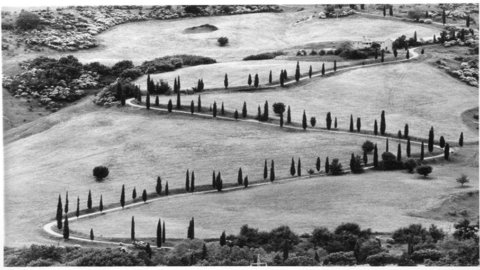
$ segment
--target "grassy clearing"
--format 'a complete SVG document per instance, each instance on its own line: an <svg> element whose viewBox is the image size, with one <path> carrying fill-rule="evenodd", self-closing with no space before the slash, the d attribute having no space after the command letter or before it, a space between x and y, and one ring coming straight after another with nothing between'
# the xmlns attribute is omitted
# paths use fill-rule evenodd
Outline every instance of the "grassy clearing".
<svg viewBox="0 0 480 270"><path fill-rule="evenodd" d="M432 68L427 64L419 63L407 63L399 65L391 65L359 69L324 78L315 78L300 86L282 89L266 90L259 92L237 92L219 93L211 92L202 94L202 104L207 107L215 101L219 104L224 101L225 108L230 110L241 109L244 101L247 102L249 113L255 115L259 104L262 108L266 99L270 105L276 102L282 102L291 106L293 122L301 122L302 115L304 108L308 118L315 115L319 126L325 126L325 114L330 111L333 117L337 117L339 127L348 128L351 113L354 118L361 117L363 129L373 130L374 120L380 121L380 110L386 110L387 132L395 133L399 130L403 131L405 123L409 124L411 135L427 138L429 129L433 126L437 136L443 135L447 141L457 142L461 131L464 131L465 141L477 141L478 131L470 129L463 123L461 115L465 108L478 107L478 94L475 89L444 74L443 71ZM197 95L183 96L182 103L189 104L191 100L197 101ZM176 98L162 96L162 103L166 103L169 98Z"/></svg>
<svg viewBox="0 0 480 270"><path fill-rule="evenodd" d="M319 177L279 184L274 184L241 191L219 194L193 195L179 199L168 198L136 208L126 210L71 224L72 230L87 234L91 227L100 235L107 237L124 237L129 234L131 216L135 216L136 224L136 234L140 237L154 237L158 217L166 221L167 237L176 238L185 238L189 218L195 217L196 237L203 238L218 237L225 229L227 233L237 233L241 225L245 224L265 230L269 230L280 225L289 225L296 233L311 232L315 226L326 226L332 229L342 222L357 222L363 227L370 227L375 231L388 232L413 223L420 223L427 225L434 223L448 231L453 232L452 223L444 220L435 220L430 216L415 217L408 214L412 211L426 209L436 204L448 194L478 190L478 167L470 167L465 164L461 155L456 156L452 163L434 163L434 172L428 179L403 172L368 172L364 174L333 177ZM461 172L467 173L472 180L468 188L459 189L455 179Z"/></svg>
<svg viewBox="0 0 480 270"><path fill-rule="evenodd" d="M225 183L236 183L238 167L252 180L262 179L264 159L275 160L276 177L288 177L291 158L302 159L303 176L307 169L314 168L317 155L324 162L326 156L339 158L346 168L352 152L361 153L360 145L366 140L362 137L324 133L282 131L277 127L260 126L255 123L241 123L175 116L130 108L118 109L107 109L88 113L88 106L76 109L81 113L54 117L62 114L53 114L44 119L30 123L30 128L9 131L12 141L5 145L5 195L6 211L5 218L6 240L7 244L23 243L21 235L26 235L33 227L54 217L58 194L69 190L71 210L75 209L76 196L80 196L82 209L86 208L86 197L90 188L92 192L94 205L98 204L101 193L105 204L117 203L120 197L121 185L125 183L129 199L134 186L140 195L143 188L153 193L157 174L169 183L170 189L183 187L186 169L195 170L197 185L211 183L212 170L221 171ZM104 182L96 182L91 175L93 167L99 165L107 165L111 173ZM381 152L384 148L384 139L378 139L377 143ZM390 144L392 151L396 151L396 145L393 139ZM415 145L411 152L420 151Z"/></svg>

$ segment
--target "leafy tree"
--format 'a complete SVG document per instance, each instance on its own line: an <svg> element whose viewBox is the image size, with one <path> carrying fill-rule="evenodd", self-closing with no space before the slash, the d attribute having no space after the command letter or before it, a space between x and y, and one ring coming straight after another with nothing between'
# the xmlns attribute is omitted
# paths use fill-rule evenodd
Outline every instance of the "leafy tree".
<svg viewBox="0 0 480 270"><path fill-rule="evenodd" d="M417 167L417 169L416 170L418 174L422 175L426 178L432 171L433 170L431 166L425 165L424 165Z"/></svg>
<svg viewBox="0 0 480 270"><path fill-rule="evenodd" d="M351 115L350 120L350 126L349 131L352 132L354 131L353 116L354 115Z"/></svg>
<svg viewBox="0 0 480 270"><path fill-rule="evenodd" d="M464 141L463 136L463 132L461 132L459 139L459 146L462 147L463 147L463 139Z"/></svg>
<svg viewBox="0 0 480 270"><path fill-rule="evenodd" d="M361 118L359 117L357 117L356 128L357 128L357 132L360 132L361 128Z"/></svg>
<svg viewBox="0 0 480 270"><path fill-rule="evenodd" d="M331 114L332 113L328 112L326 118L326 126L329 131L331 129L331 125L332 121Z"/></svg>
<svg viewBox="0 0 480 270"><path fill-rule="evenodd" d="M450 148L449 144L447 143L446 143L444 151L444 158L445 160L449 160Z"/></svg>
<svg viewBox="0 0 480 270"><path fill-rule="evenodd" d="M370 141L369 140L365 141L362 145L362 150L368 153L371 153L374 149L374 144Z"/></svg>
<svg viewBox="0 0 480 270"><path fill-rule="evenodd" d="M122 185L121 197L120 198L120 203L123 209L125 205L125 185Z"/></svg>
<svg viewBox="0 0 480 270"><path fill-rule="evenodd" d="M316 168L317 172L320 172L321 166L321 162L320 157L317 157L316 164Z"/></svg>
<svg viewBox="0 0 480 270"><path fill-rule="evenodd" d="M65 218L63 226L63 238L66 240L70 239L69 238L70 233L69 228L68 215L65 215Z"/></svg>
<svg viewBox="0 0 480 270"><path fill-rule="evenodd" d="M238 171L237 183L238 185L242 185L243 181L242 169L240 167Z"/></svg>
<svg viewBox="0 0 480 270"><path fill-rule="evenodd" d="M225 74L224 83L225 89L229 88L228 87L228 77L226 72Z"/></svg>
<svg viewBox="0 0 480 270"><path fill-rule="evenodd" d="M376 143L374 147L373 161L374 167L377 168L378 166L378 149Z"/></svg>
<svg viewBox="0 0 480 270"><path fill-rule="evenodd" d="M301 176L301 160L302 159L298 158L297 167L297 175L300 176Z"/></svg>
<svg viewBox="0 0 480 270"><path fill-rule="evenodd" d="M290 106L288 106L287 113L287 124L290 124L291 122L291 113Z"/></svg>
<svg viewBox="0 0 480 270"><path fill-rule="evenodd" d="M279 115L283 114L285 111L285 104L280 102L276 103L275 103L272 105L274 113L275 113Z"/></svg>
<svg viewBox="0 0 480 270"><path fill-rule="evenodd" d="M218 44L221 46L222 46L222 47L227 45L229 41L227 37L221 37L217 39Z"/></svg>
<svg viewBox="0 0 480 270"><path fill-rule="evenodd" d="M475 242L477 247L478 245L479 238L478 236L479 226L477 221L477 224L471 224L470 226L470 221L466 219L462 220L464 221L459 221L458 223L454 224L455 231L453 234L454 238L458 240L466 240L473 239ZM478 254L477 256L477 262L478 260ZM477 251L478 253L478 248Z"/></svg>
<svg viewBox="0 0 480 270"><path fill-rule="evenodd" d="M433 152L434 146L434 130L432 126L429 132L428 143L428 150L430 153Z"/></svg>
<svg viewBox="0 0 480 270"><path fill-rule="evenodd" d="M316 118L315 117L311 117L310 122L312 127L315 127L316 123Z"/></svg>
<svg viewBox="0 0 480 270"><path fill-rule="evenodd" d="M135 241L135 225L134 216L132 216L131 223L131 240L134 241Z"/></svg>
<svg viewBox="0 0 480 270"><path fill-rule="evenodd" d="M35 29L39 26L41 22L40 18L37 14L30 12L22 10L19 14L17 19L16 22L16 26L20 29L24 31L27 30Z"/></svg>
<svg viewBox="0 0 480 270"><path fill-rule="evenodd" d="M386 127L385 112L386 111L382 110L381 117L380 129L380 133L381 135L385 135Z"/></svg>
<svg viewBox="0 0 480 270"><path fill-rule="evenodd" d="M295 74L295 80L298 82L300 78L300 71L299 62L297 61L296 69Z"/></svg>
<svg viewBox="0 0 480 270"><path fill-rule="evenodd" d="M270 176L270 180L272 183L275 179L275 175L274 164L274 160L271 161Z"/></svg>
<svg viewBox="0 0 480 270"><path fill-rule="evenodd" d="M292 177L295 176L296 171L295 168L295 163L293 158L292 156L290 171L290 173Z"/></svg>
<svg viewBox="0 0 480 270"><path fill-rule="evenodd" d="M305 131L307 127L307 116L306 118L305 109L303 113L302 123L302 127Z"/></svg>
<svg viewBox="0 0 480 270"><path fill-rule="evenodd" d="M252 78L250 73L248 76L248 78L247 82L250 87L252 83Z"/></svg>
<svg viewBox="0 0 480 270"><path fill-rule="evenodd" d="M133 191L132 192L132 199L135 200L137 196L136 188L134 187Z"/></svg>
<svg viewBox="0 0 480 270"><path fill-rule="evenodd" d="M284 260L288 259L289 252L299 243L299 239L297 235L291 231L288 226L282 226L272 230L269 235L270 235L269 240L269 244L274 251L282 251Z"/></svg>
<svg viewBox="0 0 480 270"><path fill-rule="evenodd" d="M257 88L258 88L259 84L259 79L258 74L255 74L254 81L254 87Z"/></svg>
<svg viewBox="0 0 480 270"><path fill-rule="evenodd" d="M57 209L56 217L57 223L57 227L58 229L62 229L62 224L63 210L62 205L61 196L60 194L58 198Z"/></svg>
<svg viewBox="0 0 480 270"><path fill-rule="evenodd" d="M108 168L104 166L96 166L93 170L93 175L96 179L97 180L101 180L108 176L109 172Z"/></svg>
<svg viewBox="0 0 480 270"><path fill-rule="evenodd" d="M331 164L329 166L329 173L332 175L339 175L343 174L343 170L342 165L339 161L338 159L333 159Z"/></svg>
<svg viewBox="0 0 480 270"><path fill-rule="evenodd" d="M244 119L247 115L247 106L245 101L244 101L242 109L242 116Z"/></svg>

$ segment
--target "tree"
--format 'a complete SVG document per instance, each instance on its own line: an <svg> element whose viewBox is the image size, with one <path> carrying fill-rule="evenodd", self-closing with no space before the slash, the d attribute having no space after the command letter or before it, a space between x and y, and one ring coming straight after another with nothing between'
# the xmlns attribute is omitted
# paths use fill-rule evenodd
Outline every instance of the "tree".
<svg viewBox="0 0 480 270"><path fill-rule="evenodd" d="M380 133L381 135L385 135L386 127L385 112L386 111L382 110L381 117L380 129Z"/></svg>
<svg viewBox="0 0 480 270"><path fill-rule="evenodd" d="M432 126L429 132L428 143L428 150L430 153L433 152L434 146L434 130Z"/></svg>
<svg viewBox="0 0 480 270"><path fill-rule="evenodd" d="M198 97L197 106L197 111L200 112L202 111L201 98L200 94Z"/></svg>
<svg viewBox="0 0 480 270"><path fill-rule="evenodd" d="M321 166L321 162L320 157L317 157L316 164L316 168L317 172L320 172Z"/></svg>
<svg viewBox="0 0 480 270"><path fill-rule="evenodd" d="M301 176L301 160L302 159L298 158L297 169L297 175L300 176Z"/></svg>
<svg viewBox="0 0 480 270"><path fill-rule="evenodd" d="M93 228L91 228L90 233L90 240L93 241L94 239L94 235Z"/></svg>
<svg viewBox="0 0 480 270"><path fill-rule="evenodd" d="M195 175L194 171L192 171L191 176L190 188L190 192L194 192L195 188Z"/></svg>
<svg viewBox="0 0 480 270"><path fill-rule="evenodd" d="M398 52L396 48L394 48L393 51L394 57L397 58L398 54Z"/></svg>
<svg viewBox="0 0 480 270"><path fill-rule="evenodd" d="M274 113L280 115L284 113L285 111L285 104L281 102L277 102L279 103L274 103L272 106Z"/></svg>
<svg viewBox="0 0 480 270"><path fill-rule="evenodd" d="M333 159L329 169L331 175L339 175L343 174L343 170L342 165L339 161L338 159Z"/></svg>
<svg viewBox="0 0 480 270"><path fill-rule="evenodd" d="M442 22L444 26L446 23L446 18L445 7L442 12Z"/></svg>
<svg viewBox="0 0 480 270"><path fill-rule="evenodd" d="M295 163L293 158L292 156L290 171L290 173L292 177L295 176L296 171L295 167Z"/></svg>
<svg viewBox="0 0 480 270"><path fill-rule="evenodd" d="M417 166L416 172L417 170L417 173L424 176L425 179L432 171L432 167L427 165L423 165L418 167Z"/></svg>
<svg viewBox="0 0 480 270"><path fill-rule="evenodd" d="M60 194L58 198L57 209L56 217L57 223L57 227L58 229L62 229L62 225L63 211L61 197L61 195Z"/></svg>
<svg viewBox="0 0 480 270"><path fill-rule="evenodd" d="M66 240L70 239L69 238L69 233L70 235L69 228L68 215L65 215L65 220L63 226L63 238Z"/></svg>
<svg viewBox="0 0 480 270"><path fill-rule="evenodd" d="M421 53L423 55L425 51L424 52L424 48L422 48Z"/></svg>
<svg viewBox="0 0 480 270"><path fill-rule="evenodd" d="M411 145L410 138L407 139L406 154L409 159L411 155Z"/></svg>
<svg viewBox="0 0 480 270"><path fill-rule="evenodd" d="M67 214L69 209L69 205L68 194L68 190L66 193L66 198L65 205L64 209L66 215Z"/></svg>
<svg viewBox="0 0 480 270"><path fill-rule="evenodd" d="M326 126L329 131L331 129L331 125L332 121L331 114L332 113L328 112L326 118Z"/></svg>
<svg viewBox="0 0 480 270"><path fill-rule="evenodd" d="M134 187L133 191L132 192L132 199L135 200L137 196L136 188Z"/></svg>
<svg viewBox="0 0 480 270"><path fill-rule="evenodd" d="M239 167L237 179L237 183L238 185L242 185L243 183L243 175L241 167L240 169Z"/></svg>
<svg viewBox="0 0 480 270"><path fill-rule="evenodd" d="M389 15L392 16L393 16L393 5L390 5L389 10Z"/></svg>
<svg viewBox="0 0 480 270"><path fill-rule="evenodd" d="M350 163L350 168L351 172L355 174L362 173L363 173L364 170L361 164L361 159L359 155L355 156L352 152Z"/></svg>
<svg viewBox="0 0 480 270"><path fill-rule="evenodd" d="M121 207L124 208L125 204L125 185L122 185L122 188L120 200Z"/></svg>
<svg viewBox="0 0 480 270"><path fill-rule="evenodd" d="M445 146L445 140L443 136L441 136L439 142L439 146L442 148L446 147Z"/></svg>
<svg viewBox="0 0 480 270"><path fill-rule="evenodd" d="M125 106L126 102L125 94L123 88L121 87L121 83L117 83L117 90L120 94L121 105L124 106ZM158 101L158 96L157 99Z"/></svg>
<svg viewBox="0 0 480 270"><path fill-rule="evenodd" d="M302 127L305 131L307 127L307 116L306 118L305 109L303 113L302 123Z"/></svg>
<svg viewBox="0 0 480 270"><path fill-rule="evenodd" d="M166 239L166 230L165 221L163 221L163 225L162 236L162 242L165 243ZM168 185L168 182L167 183Z"/></svg>
<svg viewBox="0 0 480 270"><path fill-rule="evenodd" d="M222 181L220 172L219 171L217 176L215 185L217 189L217 191L220 191L218 192L222 191L223 185L223 181Z"/></svg>
<svg viewBox="0 0 480 270"><path fill-rule="evenodd" d="M227 73L225 73L224 82L225 89L229 88L228 87L228 78Z"/></svg>
<svg viewBox="0 0 480 270"><path fill-rule="evenodd" d="M290 124L291 122L291 113L290 106L288 106L287 113L287 124Z"/></svg>
<svg viewBox="0 0 480 270"><path fill-rule="evenodd" d="M172 112L172 106L173 108L172 101L170 98L167 106L167 109L169 113Z"/></svg>
<svg viewBox="0 0 480 270"><path fill-rule="evenodd" d="M142 193L142 199L144 202L145 204L147 200L147 193L145 189L144 189Z"/></svg>
<svg viewBox="0 0 480 270"><path fill-rule="evenodd" d="M310 122L312 127L315 127L316 123L316 118L315 117L311 117Z"/></svg>
<svg viewBox="0 0 480 270"><path fill-rule="evenodd" d="M92 201L91 190L89 190L87 201L87 209L92 209Z"/></svg>
<svg viewBox="0 0 480 270"><path fill-rule="evenodd" d="M41 22L40 18L37 14L30 12L22 10L19 14L17 19L16 22L16 26L22 30L27 30L36 29L39 25Z"/></svg>
<svg viewBox="0 0 480 270"><path fill-rule="evenodd" d="M384 57L385 51L383 48L381 51L381 61L383 64L384 61Z"/></svg>
<svg viewBox="0 0 480 270"><path fill-rule="evenodd" d="M247 115L247 106L245 101L244 101L242 109L242 116L244 119Z"/></svg>
<svg viewBox="0 0 480 270"><path fill-rule="evenodd" d="M404 135L403 133L404 138L409 138L409 128L408 124L405 124L404 131Z"/></svg>
<svg viewBox="0 0 480 270"><path fill-rule="evenodd" d="M456 181L461 184L462 187L464 187L464 184L469 182L469 178L464 174L462 174L458 179L457 177Z"/></svg>
<svg viewBox="0 0 480 270"><path fill-rule="evenodd" d="M181 109L181 100L180 93L180 89L177 89L177 94L176 105L176 109Z"/></svg>
<svg viewBox="0 0 480 270"><path fill-rule="evenodd" d="M186 192L189 192L190 190L190 174L188 168L186 172L185 182L185 186Z"/></svg>
<svg viewBox="0 0 480 270"><path fill-rule="evenodd" d="M330 167L329 163L329 159L330 158L326 157L325 166L324 165L325 171L325 173L328 174L329 172Z"/></svg>
<svg viewBox="0 0 480 270"><path fill-rule="evenodd" d="M221 108L221 113L220 111L221 115L223 115L225 114L224 106L224 104L222 101Z"/></svg>
<svg viewBox="0 0 480 270"><path fill-rule="evenodd" d="M334 60L334 66L333 69L335 73L337 69L337 62L338 61Z"/></svg>
<svg viewBox="0 0 480 270"><path fill-rule="evenodd" d="M449 160L450 148L449 144L447 143L445 144L444 153L444 158L445 160Z"/></svg>
<svg viewBox="0 0 480 270"><path fill-rule="evenodd" d="M284 123L283 116L283 112L280 116L280 127L283 127Z"/></svg>
<svg viewBox="0 0 480 270"><path fill-rule="evenodd" d="M93 176L99 181L103 179L108 176L109 172L108 168L104 166L96 166L93 170Z"/></svg>
<svg viewBox="0 0 480 270"><path fill-rule="evenodd" d="M386 7L384 4L383 9L383 15L385 18L386 14Z"/></svg>
<svg viewBox="0 0 480 270"><path fill-rule="evenodd" d="M367 165L368 161L368 156L366 151L363 151L363 160L365 167Z"/></svg>
<svg viewBox="0 0 480 270"><path fill-rule="evenodd" d="M146 103L146 109L149 110L150 108L150 94L147 90Z"/></svg>
<svg viewBox="0 0 480 270"><path fill-rule="evenodd" d="M162 181L159 175L157 178L157 180L155 189L157 194L160 195L161 195L162 189Z"/></svg>
<svg viewBox="0 0 480 270"><path fill-rule="evenodd" d="M360 132L361 128L361 118L359 117L358 116L356 124L357 132Z"/></svg>
<svg viewBox="0 0 480 270"><path fill-rule="evenodd" d="M80 214L80 200L78 196L77 197L77 202L76 213L76 217L78 218Z"/></svg>
<svg viewBox="0 0 480 270"><path fill-rule="evenodd" d="M470 15L467 15L466 22L466 27L469 28L470 26Z"/></svg>
<svg viewBox="0 0 480 270"><path fill-rule="evenodd" d="M406 59L409 59L410 58L409 51L410 50L407 50L406 55Z"/></svg>
<svg viewBox="0 0 480 270"><path fill-rule="evenodd" d="M188 231L187 236L189 239L193 239L195 238L194 235L195 235L194 230L194 219L193 216L189 223Z"/></svg>
<svg viewBox="0 0 480 270"><path fill-rule="evenodd" d="M213 170L212 175L212 187L215 188L216 188L216 177L215 170Z"/></svg>
<svg viewBox="0 0 480 270"><path fill-rule="evenodd" d="M350 126L349 131L352 132L354 131L353 116L354 115L351 115L350 120Z"/></svg>
<svg viewBox="0 0 480 270"><path fill-rule="evenodd" d="M272 72L270 69L269 76L269 84L272 84Z"/></svg>
<svg viewBox="0 0 480 270"><path fill-rule="evenodd" d="M269 117L269 110L268 101L265 101L264 108L263 120L266 121L268 121Z"/></svg>
<svg viewBox="0 0 480 270"><path fill-rule="evenodd" d="M155 99L155 106L157 106L158 108L159 104L159 99L158 94Z"/></svg>
<svg viewBox="0 0 480 270"><path fill-rule="evenodd" d="M298 82L300 78L300 71L299 62L297 61L296 69L295 74L295 80Z"/></svg>
<svg viewBox="0 0 480 270"><path fill-rule="evenodd" d="M374 148L373 163L375 168L379 167L378 166L378 151L377 144L375 144Z"/></svg>
<svg viewBox="0 0 480 270"><path fill-rule="evenodd" d="M157 225L156 238L156 242L158 248L159 246L159 249L162 245L162 232L161 221L159 218Z"/></svg>
<svg viewBox="0 0 480 270"><path fill-rule="evenodd" d="M268 172L267 161L266 159L264 165L264 169L263 176L264 180L267 179L268 175Z"/></svg>
<svg viewBox="0 0 480 270"><path fill-rule="evenodd" d="M322 76L325 75L325 65L326 64L322 63L322 71L321 69Z"/></svg>
<svg viewBox="0 0 480 270"><path fill-rule="evenodd" d="M402 156L401 151L401 145L402 144L398 143L397 152L397 161L401 161L401 157L402 159L401 154Z"/></svg>
<svg viewBox="0 0 480 270"><path fill-rule="evenodd" d="M283 70L283 76L286 82L288 79L288 77L287 70Z"/></svg>
<svg viewBox="0 0 480 270"><path fill-rule="evenodd" d="M337 117L335 117L334 124L334 128L337 129Z"/></svg>
<svg viewBox="0 0 480 270"><path fill-rule="evenodd" d="M285 80L283 71L282 70L280 74L279 81L282 88L284 85L284 80Z"/></svg>
<svg viewBox="0 0 480 270"><path fill-rule="evenodd" d="M461 132L459 139L459 146L462 147L463 147L463 139L464 141L463 136L463 132Z"/></svg>
<svg viewBox="0 0 480 270"><path fill-rule="evenodd" d="M258 121L261 121L262 119L261 109L259 105L258 107L258 111L257 116Z"/></svg>
<svg viewBox="0 0 480 270"><path fill-rule="evenodd" d="M389 152L389 140L387 137L386 142L386 148L385 152Z"/></svg>
<svg viewBox="0 0 480 270"><path fill-rule="evenodd" d="M220 246L225 246L226 244L226 236L225 231L223 231L220 237Z"/></svg>
<svg viewBox="0 0 480 270"><path fill-rule="evenodd" d="M258 88L259 84L259 79L258 74L255 74L254 81L254 87L257 88Z"/></svg>
<svg viewBox="0 0 480 270"><path fill-rule="evenodd" d="M250 87L252 83L252 78L250 73L248 76L248 78L247 82Z"/></svg>
<svg viewBox="0 0 480 270"><path fill-rule="evenodd" d="M422 141L421 147L420 160L424 160L424 142Z"/></svg>
<svg viewBox="0 0 480 270"><path fill-rule="evenodd" d="M235 120L238 120L239 116L239 114L237 110L235 110L234 115Z"/></svg>
<svg viewBox="0 0 480 270"><path fill-rule="evenodd" d="M135 225L134 216L132 216L131 223L131 240L134 241L135 241Z"/></svg>
<svg viewBox="0 0 480 270"><path fill-rule="evenodd" d="M378 135L378 129L377 120L375 120L374 123L374 134L375 136Z"/></svg>
<svg viewBox="0 0 480 270"><path fill-rule="evenodd" d="M248 176L246 176L243 181L244 187L247 188L249 183L248 180Z"/></svg>
<svg viewBox="0 0 480 270"><path fill-rule="evenodd" d="M229 41L227 37L221 37L217 39L218 44L221 46L222 46L222 47L227 45Z"/></svg>
<svg viewBox="0 0 480 270"><path fill-rule="evenodd" d="M275 179L275 175L274 164L274 160L271 161L270 176L270 180L272 183Z"/></svg>
<svg viewBox="0 0 480 270"><path fill-rule="evenodd" d="M293 233L288 226L282 226L274 229L270 232L269 244L274 251L282 251L284 260L288 259L289 252L300 242L298 236Z"/></svg>
<svg viewBox="0 0 480 270"><path fill-rule="evenodd" d="M193 99L190 104L190 110L192 115L194 112L194 108L195 108Z"/></svg>
<svg viewBox="0 0 480 270"><path fill-rule="evenodd" d="M376 61L378 58L378 49L375 49L374 53L374 57Z"/></svg>
<svg viewBox="0 0 480 270"><path fill-rule="evenodd" d="M310 64L309 71L309 78L313 77L312 76L312 72L313 74L312 70L312 66Z"/></svg>
<svg viewBox="0 0 480 270"><path fill-rule="evenodd" d="M213 117L215 118L217 115L217 106L216 101L214 101L213 108Z"/></svg>

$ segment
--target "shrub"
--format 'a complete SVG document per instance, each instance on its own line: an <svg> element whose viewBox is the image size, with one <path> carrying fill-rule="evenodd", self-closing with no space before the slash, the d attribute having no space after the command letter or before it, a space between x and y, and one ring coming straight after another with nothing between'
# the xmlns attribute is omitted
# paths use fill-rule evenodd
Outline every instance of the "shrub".
<svg viewBox="0 0 480 270"><path fill-rule="evenodd" d="M408 171L409 173L413 173L415 168L417 167L417 163L416 160L412 159L409 159L405 161L404 166Z"/></svg>
<svg viewBox="0 0 480 270"><path fill-rule="evenodd" d="M270 52L253 55L250 55L242 59L245 61L254 60L261 60L272 59L276 57L277 56L284 55L284 52L280 51L275 51L277 52Z"/></svg>
<svg viewBox="0 0 480 270"><path fill-rule="evenodd" d="M202 9L198 6L194 5L187 5L189 6L185 6L184 11L187 13L195 14L199 14L202 13Z"/></svg>
<svg viewBox="0 0 480 270"><path fill-rule="evenodd" d="M111 70L110 68L98 62L94 62L84 65L84 70L95 72L103 76L110 75L112 71Z"/></svg>
<svg viewBox="0 0 480 270"><path fill-rule="evenodd" d="M142 71L138 68L130 68L122 71L120 75L121 78L129 78L133 80L143 75Z"/></svg>
<svg viewBox="0 0 480 270"><path fill-rule="evenodd" d="M343 174L343 170L342 165L339 161L338 159L333 159L331 164L329 166L329 170L331 175L339 175Z"/></svg>
<svg viewBox="0 0 480 270"><path fill-rule="evenodd" d="M398 229L393 233L392 238L396 243L404 244L408 242L410 238L411 239L412 239L414 244L421 242L423 242L426 238L428 234L427 229L423 228L421 224L412 224L408 226L410 227L405 227Z"/></svg>
<svg viewBox="0 0 480 270"><path fill-rule="evenodd" d="M382 162L379 163L379 168L380 168L384 170L394 170L403 169L403 164L402 162L397 160L396 156L392 153L388 152L384 152L383 154L382 152Z"/></svg>
<svg viewBox="0 0 480 270"><path fill-rule="evenodd" d="M358 263L363 263L366 259L368 257L375 254L382 252L382 249L379 242L375 240L371 239L373 240L368 240L362 243L360 246L357 257Z"/></svg>
<svg viewBox="0 0 480 270"><path fill-rule="evenodd" d="M353 159L349 162L351 162L350 166L351 172L356 174L365 172L364 171L364 168L362 166L362 161L360 157L360 156L356 155L358 156L353 157Z"/></svg>
<svg viewBox="0 0 480 270"><path fill-rule="evenodd" d="M310 239L310 243L311 241L314 245L315 246L325 247L327 244L333 240L333 235L327 228L323 227L318 227L320 228L315 228Z"/></svg>
<svg viewBox="0 0 480 270"><path fill-rule="evenodd" d="M416 263L412 260L408 254L409 253L403 253L400 257L398 261L398 266L416 266Z"/></svg>
<svg viewBox="0 0 480 270"><path fill-rule="evenodd" d="M129 60L122 60L124 61L120 61L113 65L111 69L112 70L112 74L116 76L119 76L124 70L134 68L133 62Z"/></svg>
<svg viewBox="0 0 480 270"><path fill-rule="evenodd" d="M274 113L278 114L279 115L284 113L285 111L285 104L280 102L279 103L275 103L272 105Z"/></svg>
<svg viewBox="0 0 480 270"><path fill-rule="evenodd" d="M336 252L330 254L326 256L323 262L324 265L334 265L347 266L351 266L356 264L356 260L354 256L353 252Z"/></svg>
<svg viewBox="0 0 480 270"><path fill-rule="evenodd" d="M321 56L325 55L325 50L322 49L319 51L319 55L323 55Z"/></svg>
<svg viewBox="0 0 480 270"><path fill-rule="evenodd" d="M96 177L97 180L100 180L108 176L109 172L108 168L104 166L98 166L93 169L93 176Z"/></svg>
<svg viewBox="0 0 480 270"><path fill-rule="evenodd" d="M382 253L375 254L367 257L366 262L371 266L384 266L388 264L393 264L397 262L398 261L396 257L390 254L385 252L380 252Z"/></svg>
<svg viewBox="0 0 480 270"><path fill-rule="evenodd" d="M458 179L457 177L456 181L461 184L462 188L464 185L464 184L469 182L469 178L464 174L462 174Z"/></svg>
<svg viewBox="0 0 480 270"><path fill-rule="evenodd" d="M35 29L39 26L40 22L40 17L36 14L31 12L23 11L21 11L16 21L16 26L22 30L28 30Z"/></svg>
<svg viewBox="0 0 480 270"><path fill-rule="evenodd" d="M37 259L39 260L32 261L26 265L28 266L26 267L41 267L52 266L55 262L53 260L49 259Z"/></svg>
<svg viewBox="0 0 480 270"><path fill-rule="evenodd" d="M440 251L432 249L425 249L423 250L419 250L415 251L412 253L411 258L414 262L419 263L423 263L425 259L429 259L430 260L435 261L439 260L442 256L442 254Z"/></svg>
<svg viewBox="0 0 480 270"><path fill-rule="evenodd" d="M224 45L228 44L229 41L227 37L221 37L217 39L217 43L218 42L220 46L226 46Z"/></svg>
<svg viewBox="0 0 480 270"><path fill-rule="evenodd" d="M364 142L362 146L362 149L368 153L370 153L374 150L374 146L373 142L372 142L368 140Z"/></svg>
<svg viewBox="0 0 480 270"><path fill-rule="evenodd" d="M316 263L313 258L312 258L308 256L295 256L289 258L283 262L282 266L312 266L316 265Z"/></svg>
<svg viewBox="0 0 480 270"><path fill-rule="evenodd" d="M421 175L422 175L426 178L428 175L429 174L433 171L432 167L428 165L423 165L418 167L417 166L416 172Z"/></svg>

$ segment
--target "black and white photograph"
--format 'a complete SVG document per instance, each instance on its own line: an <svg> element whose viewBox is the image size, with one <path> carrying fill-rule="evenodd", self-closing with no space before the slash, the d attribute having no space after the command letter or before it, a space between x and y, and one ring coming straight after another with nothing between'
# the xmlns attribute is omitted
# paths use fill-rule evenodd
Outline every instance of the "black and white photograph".
<svg viewBox="0 0 480 270"><path fill-rule="evenodd" d="M300 267L479 267L479 3L455 1L320 1L120 1L8 1L1 2L3 153L2 172L2 258L4 267L96 267L119 266L140 267L277 266Z"/></svg>

